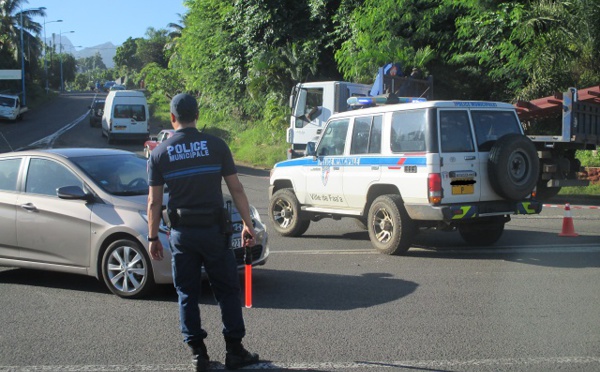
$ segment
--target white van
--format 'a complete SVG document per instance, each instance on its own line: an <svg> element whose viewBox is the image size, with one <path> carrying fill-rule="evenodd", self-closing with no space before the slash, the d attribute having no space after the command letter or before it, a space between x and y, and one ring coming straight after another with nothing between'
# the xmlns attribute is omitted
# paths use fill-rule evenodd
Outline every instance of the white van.
<svg viewBox="0 0 600 372"><path fill-rule="evenodd" d="M147 102L143 92L132 90L117 90L110 91L106 99L105 106L102 118L102 135L107 137L109 145L116 140L136 140L145 141L149 136L149 114Z"/></svg>

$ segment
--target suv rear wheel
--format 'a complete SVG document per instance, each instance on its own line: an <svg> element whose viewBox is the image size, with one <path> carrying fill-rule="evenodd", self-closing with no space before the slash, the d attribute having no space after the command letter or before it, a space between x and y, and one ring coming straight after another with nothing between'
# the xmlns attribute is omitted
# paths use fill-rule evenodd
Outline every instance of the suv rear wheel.
<svg viewBox="0 0 600 372"><path fill-rule="evenodd" d="M291 189L280 189L273 194L269 204L269 217L276 231L283 236L295 237L302 235L308 228L310 224L310 220L300 218L300 204L297 198Z"/></svg>
<svg viewBox="0 0 600 372"><path fill-rule="evenodd" d="M403 205L402 198L398 195L383 195L376 198L370 206L368 214L368 230L370 239L375 249L381 253L391 255L398 255L404 253L409 249L415 229L415 225L408 215Z"/></svg>

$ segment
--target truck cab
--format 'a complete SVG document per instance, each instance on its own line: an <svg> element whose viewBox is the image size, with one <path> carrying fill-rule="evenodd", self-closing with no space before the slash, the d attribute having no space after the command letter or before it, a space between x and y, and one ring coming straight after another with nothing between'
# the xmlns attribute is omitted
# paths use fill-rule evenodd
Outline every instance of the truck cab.
<svg viewBox="0 0 600 372"><path fill-rule="evenodd" d="M21 102L20 97L16 95L12 95L0 94L0 119L3 119L11 121L15 121L22 120L24 112L28 111L27 107L23 106Z"/></svg>
<svg viewBox="0 0 600 372"><path fill-rule="evenodd" d="M363 84L359 84L340 81L300 83L294 86L290 98L290 105L292 113L290 120L290 125L287 131L287 142L292 145L288 153L288 158L294 158L300 156L305 149L308 142L316 139L320 134L324 124L332 114L348 110L346 102L348 98L357 96L361 97L368 96L371 86Z"/></svg>

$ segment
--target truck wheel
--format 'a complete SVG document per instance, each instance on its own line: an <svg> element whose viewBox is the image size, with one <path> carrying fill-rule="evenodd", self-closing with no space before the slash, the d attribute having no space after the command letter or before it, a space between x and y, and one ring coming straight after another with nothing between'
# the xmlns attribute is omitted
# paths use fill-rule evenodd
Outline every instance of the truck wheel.
<svg viewBox="0 0 600 372"><path fill-rule="evenodd" d="M105 283L110 291L118 296L125 298L137 298L142 297L152 290L155 284L153 276L152 266L144 248L138 243L129 239L121 239L112 243L105 252L102 259L102 275Z"/></svg>
<svg viewBox="0 0 600 372"><path fill-rule="evenodd" d="M268 211L271 222L277 232L283 236L295 237L300 236L307 230L310 224L310 220L306 219L301 219L300 212L300 204L297 198L291 189L281 189L275 192L269 203L269 209Z"/></svg>
<svg viewBox="0 0 600 372"><path fill-rule="evenodd" d="M405 253L409 249L415 230L415 225L408 215L404 207L400 195L383 195L376 198L369 208L367 226L371 242L375 249L381 253L391 255L397 255Z"/></svg>
<svg viewBox="0 0 600 372"><path fill-rule="evenodd" d="M490 246L497 242L503 234L505 223L494 221L493 222L475 223L471 223L459 224L458 229L459 233L463 239L468 245L475 246Z"/></svg>
<svg viewBox="0 0 600 372"><path fill-rule="evenodd" d="M501 137L493 146L490 151L488 165L488 171L491 186L497 194L507 199L514 200L520 200L525 198L532 192L538 181L539 169L539 161L535 145L525 136L520 134L512 133Z"/></svg>

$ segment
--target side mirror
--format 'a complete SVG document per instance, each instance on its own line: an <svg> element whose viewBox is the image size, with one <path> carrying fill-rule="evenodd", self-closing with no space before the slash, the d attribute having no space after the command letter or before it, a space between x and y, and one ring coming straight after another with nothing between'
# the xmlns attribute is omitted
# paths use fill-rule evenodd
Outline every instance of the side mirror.
<svg viewBox="0 0 600 372"><path fill-rule="evenodd" d="M306 156L316 156L316 143L312 141L309 141L306 146L305 155Z"/></svg>
<svg viewBox="0 0 600 372"><path fill-rule="evenodd" d="M91 201L94 197L90 194L86 193L78 186L65 186L57 189L57 193L58 197L62 199L73 200L84 200Z"/></svg>

